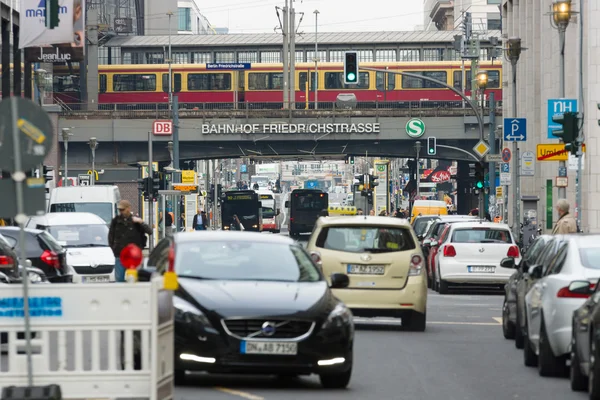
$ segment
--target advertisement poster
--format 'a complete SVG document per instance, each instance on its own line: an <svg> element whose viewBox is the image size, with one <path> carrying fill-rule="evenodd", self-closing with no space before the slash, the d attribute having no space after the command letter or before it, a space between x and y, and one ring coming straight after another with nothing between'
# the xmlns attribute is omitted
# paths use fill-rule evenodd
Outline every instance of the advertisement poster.
<svg viewBox="0 0 600 400"><path fill-rule="evenodd" d="M193 231L193 219L197 212L198 208L198 195L194 194L192 195L185 195L185 232L189 232Z"/></svg>
<svg viewBox="0 0 600 400"><path fill-rule="evenodd" d="M376 160L374 163L374 175L378 177L377 181L379 185L374 188L374 204L375 214L378 215L382 211L389 211L390 199L388 187L389 177L389 160Z"/></svg>

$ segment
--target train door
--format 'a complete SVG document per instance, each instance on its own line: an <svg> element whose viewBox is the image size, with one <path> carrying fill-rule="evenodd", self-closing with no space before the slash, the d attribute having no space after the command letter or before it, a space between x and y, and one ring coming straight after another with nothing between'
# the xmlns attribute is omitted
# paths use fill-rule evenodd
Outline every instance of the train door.
<svg viewBox="0 0 600 400"><path fill-rule="evenodd" d="M309 69L305 71L301 71L297 72L296 80L297 84L296 91L296 101L300 104L301 102L304 106L300 108L310 109L314 109L315 97L315 90L317 83L315 80L315 72ZM308 81L309 72L310 74L310 84Z"/></svg>
<svg viewBox="0 0 600 400"><path fill-rule="evenodd" d="M181 92L182 86L182 78L181 73L177 72L172 72L172 78L173 76L172 84L172 88L171 88L173 93L177 93ZM162 73L162 80L163 92L169 93L169 73ZM167 97L167 103L169 100L167 95Z"/></svg>
<svg viewBox="0 0 600 400"><path fill-rule="evenodd" d="M233 87L237 89L235 96L235 100L242 108L245 101L245 77L246 75L244 70L240 71L233 71L232 73L234 76L234 85Z"/></svg>

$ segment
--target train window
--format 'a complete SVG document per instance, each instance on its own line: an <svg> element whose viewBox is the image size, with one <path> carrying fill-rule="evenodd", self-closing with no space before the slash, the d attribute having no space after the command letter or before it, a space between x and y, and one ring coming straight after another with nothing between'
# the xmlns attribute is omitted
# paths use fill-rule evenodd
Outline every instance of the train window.
<svg viewBox="0 0 600 400"><path fill-rule="evenodd" d="M106 74L100 74L99 77L99 93L105 93L107 89L107 78Z"/></svg>
<svg viewBox="0 0 600 400"><path fill-rule="evenodd" d="M113 91L117 92L138 91L156 91L157 85L156 80L156 74L113 74Z"/></svg>
<svg viewBox="0 0 600 400"><path fill-rule="evenodd" d="M216 91L231 90L231 73L190 73L187 77L188 90L207 91Z"/></svg>
<svg viewBox="0 0 600 400"><path fill-rule="evenodd" d="M500 89L500 70L488 70L488 82L487 89ZM457 89L461 89L462 79L461 81L462 71L454 71L454 87ZM471 71L466 69L465 74L465 90L471 90Z"/></svg>
<svg viewBox="0 0 600 400"><path fill-rule="evenodd" d="M302 91L306 90L307 76L307 72L301 72L299 73L299 77L298 86L300 91ZM314 92L315 88L315 73L311 71L311 81L309 90Z"/></svg>
<svg viewBox="0 0 600 400"><path fill-rule="evenodd" d="M248 73L248 90L282 90L283 86L283 73Z"/></svg>
<svg viewBox="0 0 600 400"><path fill-rule="evenodd" d="M180 73L177 73L173 74L173 83L172 81L173 88L173 92L177 93L181 91L181 75ZM168 74L166 73L162 75L163 92L168 93L169 91L169 85Z"/></svg>
<svg viewBox="0 0 600 400"><path fill-rule="evenodd" d="M439 84L422 79L418 78L403 76L402 79L402 89L419 89L446 88ZM410 71L411 73L420 75L438 80L443 82L447 82L447 75L446 71Z"/></svg>
<svg viewBox="0 0 600 400"><path fill-rule="evenodd" d="M488 75L488 83L487 88L492 89L496 89L500 88L500 71L498 70L489 70L487 71Z"/></svg>
<svg viewBox="0 0 600 400"><path fill-rule="evenodd" d="M69 75L63 76L59 76L55 75L53 78L53 91L61 93L70 92L79 92L80 88L79 76Z"/></svg>
<svg viewBox="0 0 600 400"><path fill-rule="evenodd" d="M359 72L359 81L357 85L345 85L343 81L343 72L325 72L325 89L369 89L369 72Z"/></svg>
<svg viewBox="0 0 600 400"><path fill-rule="evenodd" d="M377 90L381 91L385 91L386 89L386 79L387 81L387 90L394 90L395 88L396 76L395 74L380 72L376 72L376 84Z"/></svg>

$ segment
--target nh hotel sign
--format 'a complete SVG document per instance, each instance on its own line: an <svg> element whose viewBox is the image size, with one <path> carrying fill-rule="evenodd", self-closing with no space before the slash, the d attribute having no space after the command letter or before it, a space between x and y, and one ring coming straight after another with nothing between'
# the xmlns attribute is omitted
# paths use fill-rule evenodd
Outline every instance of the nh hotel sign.
<svg viewBox="0 0 600 400"><path fill-rule="evenodd" d="M328 123L294 124L289 123L280 124L272 123L270 124L225 124L221 125L209 124L205 124L201 125L201 131L203 135L222 134L304 134L380 134L380 123L358 123L354 124L342 123Z"/></svg>

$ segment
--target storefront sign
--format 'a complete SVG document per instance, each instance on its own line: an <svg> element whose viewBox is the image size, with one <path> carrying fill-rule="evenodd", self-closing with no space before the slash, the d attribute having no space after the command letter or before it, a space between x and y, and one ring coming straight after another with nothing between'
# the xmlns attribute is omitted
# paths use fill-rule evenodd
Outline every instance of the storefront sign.
<svg viewBox="0 0 600 400"><path fill-rule="evenodd" d="M345 123L324 123L302 124L285 124L226 124L220 125L206 124L201 125L201 131L203 135L216 134L252 134L256 133L265 134L350 134L354 133L363 134L380 134L380 123L355 123L351 124Z"/></svg>

